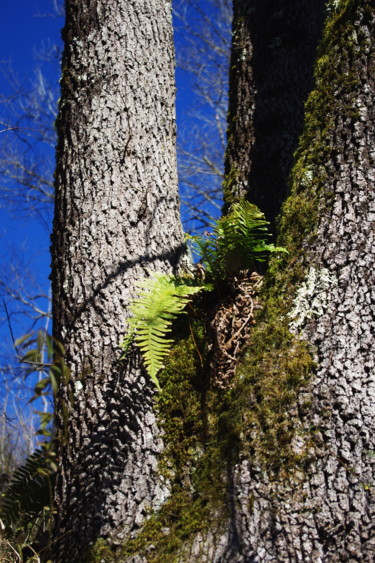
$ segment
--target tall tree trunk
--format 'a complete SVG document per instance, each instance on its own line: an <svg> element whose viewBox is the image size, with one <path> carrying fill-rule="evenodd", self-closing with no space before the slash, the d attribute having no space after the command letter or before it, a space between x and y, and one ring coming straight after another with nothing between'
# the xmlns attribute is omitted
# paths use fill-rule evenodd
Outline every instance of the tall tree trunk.
<svg viewBox="0 0 375 563"><path fill-rule="evenodd" d="M271 259L262 296L263 309L252 331L251 339L230 390L203 390L203 430L203 446L197 447L187 433L194 479L185 487L194 515L190 521L185 510L176 525L176 511L162 521L152 540L153 552L146 532L144 545L137 544L126 561L189 561L230 563L374 561L375 553L373 530L374 511L375 396L373 327L374 319L374 240L375 120L374 107L375 85L375 9L372 0L345 0L329 3L330 12L315 67L315 87L306 103L304 128L290 176L291 192L281 211L279 242L290 250L288 257ZM231 136L229 151L234 156L236 151L251 163L256 154L250 136ZM232 113L245 121L254 109L251 96L246 96L247 104L232 105ZM252 187L234 180L232 197L253 196ZM269 185L264 197L272 201L276 191ZM270 164L271 174L280 169L280 158ZM291 136L286 130L288 155L291 160ZM253 80L253 71L246 70L244 81ZM279 153L283 142L273 139ZM195 420L191 408L189 430ZM172 412L178 422L178 405ZM301 51L306 37L300 35ZM237 1L237 6L255 5ZM287 9L278 15L290 17ZM299 128L293 125L293 137Z"/></svg>
<svg viewBox="0 0 375 563"><path fill-rule="evenodd" d="M226 154L225 212L233 199L246 197L259 206L273 224L287 193L288 179L293 158L303 126L304 112L304 103L312 86L313 68L317 45L321 35L324 18L323 8L325 0L234 0L232 50L230 68L230 86L228 124L228 146Z"/></svg>
<svg viewBox="0 0 375 563"><path fill-rule="evenodd" d="M311 93L306 107L305 124L291 177L292 190L281 214L280 243L288 247L290 255L281 262L271 264L262 320L254 330L253 339L239 372L237 400L231 407L244 422L241 431L242 446L238 461L229 469L227 502L230 516L227 524L212 528L208 534L199 533L185 559L192 560L265 562L270 561L352 561L371 562L375 556L373 529L374 513L375 390L373 325L374 319L374 262L375 96L375 8L371 0L344 0L332 6L316 66L316 89ZM251 99L249 107L237 106L238 113L252 113ZM272 200L275 194L272 185L263 195ZM249 144L250 161L258 153ZM270 163L270 176L280 168ZM250 184L248 198L254 196ZM239 138L241 155L245 151Z"/></svg>
<svg viewBox="0 0 375 563"><path fill-rule="evenodd" d="M55 213L52 252L53 313L55 337L65 345L67 363L71 370L71 381L61 391L58 405L58 427L61 437L61 465L56 488L55 561L81 561L88 546L99 536L108 537L115 543L137 532L150 508L162 502L166 491L154 475L162 442L153 410L154 387L135 359L132 363L120 361L119 343L125 330L128 304L136 280L147 275L148 269L170 272L176 268L182 249L182 233L179 216L175 149L174 58L170 6L162 0L119 1L95 0L67 0L61 100L57 124L58 134Z"/></svg>

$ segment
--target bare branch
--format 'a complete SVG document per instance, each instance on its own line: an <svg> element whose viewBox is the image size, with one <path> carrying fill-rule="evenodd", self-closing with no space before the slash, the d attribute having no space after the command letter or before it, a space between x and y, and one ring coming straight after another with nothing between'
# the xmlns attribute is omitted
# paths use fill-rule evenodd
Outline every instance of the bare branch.
<svg viewBox="0 0 375 563"><path fill-rule="evenodd" d="M224 154L226 146L226 127L229 53L231 40L231 2L227 0L208 0L204 4L205 10L199 0L185 0L177 3L174 10L176 23L176 34L181 36L177 44L177 63L179 68L186 72L193 86L194 101L187 113L186 120L186 135L182 124L179 129L178 150L180 186L183 218L186 224L193 225L194 229L207 228L210 221L220 213L222 202L222 190Z"/></svg>

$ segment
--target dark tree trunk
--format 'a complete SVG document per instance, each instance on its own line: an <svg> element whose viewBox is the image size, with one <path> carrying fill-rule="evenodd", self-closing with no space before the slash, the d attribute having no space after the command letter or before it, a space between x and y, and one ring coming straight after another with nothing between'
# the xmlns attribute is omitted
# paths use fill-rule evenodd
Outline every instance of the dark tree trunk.
<svg viewBox="0 0 375 563"><path fill-rule="evenodd" d="M58 403L58 428L61 438L61 466L56 488L55 561L78 562L97 537L109 537L114 544L137 532L148 510L164 500L165 490L154 474L162 442L153 410L154 387L135 359L132 364L121 362L119 344L126 328L127 307L136 280L147 275L148 269L170 272L176 268L182 249L182 233L179 216L175 151L174 58L170 6L162 0L119 1L97 0L67 0L62 85L58 129L55 214L52 247L53 316L55 337L65 345L67 362L71 370L71 381L61 391Z"/></svg>
<svg viewBox="0 0 375 563"><path fill-rule="evenodd" d="M313 65L316 55L316 48L321 35L324 18L324 0L234 0L232 52L230 67L230 86L228 124L228 146L226 155L225 212L233 199L246 197L259 206L273 225L288 192L288 178L293 158L303 126L304 105L313 82Z"/></svg>

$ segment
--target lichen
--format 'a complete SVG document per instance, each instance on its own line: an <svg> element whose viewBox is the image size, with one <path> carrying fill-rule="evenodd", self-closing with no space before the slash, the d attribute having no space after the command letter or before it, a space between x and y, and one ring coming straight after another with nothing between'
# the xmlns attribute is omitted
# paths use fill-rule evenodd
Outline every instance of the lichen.
<svg viewBox="0 0 375 563"><path fill-rule="evenodd" d="M311 266L305 280L298 289L293 304L291 311L286 315L292 320L289 324L289 330L292 332L299 332L308 320L322 316L328 308L328 293L330 289L336 286L338 281L335 273L331 272L326 268L317 269Z"/></svg>
<svg viewBox="0 0 375 563"><path fill-rule="evenodd" d="M78 396L81 392L83 390L83 386L82 381L78 380L74 382L74 391L76 396Z"/></svg>

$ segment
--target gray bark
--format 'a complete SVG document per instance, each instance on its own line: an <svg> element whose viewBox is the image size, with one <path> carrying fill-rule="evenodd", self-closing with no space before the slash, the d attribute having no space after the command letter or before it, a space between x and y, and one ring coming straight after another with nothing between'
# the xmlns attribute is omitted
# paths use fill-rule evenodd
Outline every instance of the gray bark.
<svg viewBox="0 0 375 563"><path fill-rule="evenodd" d="M375 86L375 51L373 39L375 30L375 9L370 1L349 2L330 32L337 32L328 52L322 52L321 65L330 63L332 84L318 82L315 99L322 95L330 96L324 115L310 116L307 126L315 128L315 148L303 147L306 166L304 175L294 187L292 198L307 191L316 200L317 212L313 238L310 231L302 238L301 259L307 278L301 283L290 308L296 318L289 329L311 344L317 365L312 381L301 391L297 406L290 410L290 420L298 429L298 438L291 446L295 452L307 452L309 459L306 467L287 477L284 472L278 477L263 467L244 450L229 479L231 518L224 527L196 537L191 549L181 560L231 562L301 561L306 562L371 562L375 559L374 516L375 385L374 370L374 239L375 121L374 108ZM301 298L303 288L307 296L304 303ZM284 236L288 237L288 224L284 229ZM319 150L319 138L324 146Z"/></svg>
<svg viewBox="0 0 375 563"><path fill-rule="evenodd" d="M80 561L88 547L99 537L109 537L114 544L136 534L148 511L162 501L167 491L154 475L162 442L153 411L154 386L141 368L136 357L131 362L121 362L119 344L126 328L127 308L136 280L147 275L147 269L171 272L176 268L182 249L182 230L180 225L175 152L174 59L170 5L162 0L119 1L95 0L67 0L61 101L57 124L58 132L55 215L52 242L52 271L54 335L65 346L67 363L71 370L71 382L61 390L58 405L58 429L61 439L61 465L56 488L55 561Z"/></svg>

